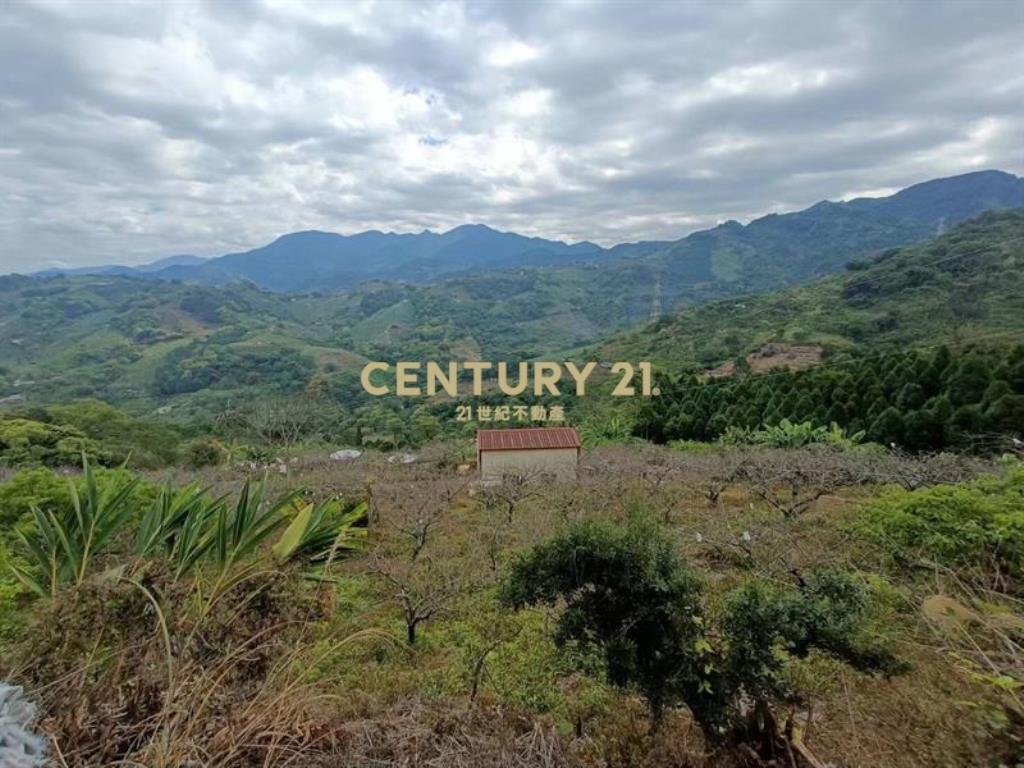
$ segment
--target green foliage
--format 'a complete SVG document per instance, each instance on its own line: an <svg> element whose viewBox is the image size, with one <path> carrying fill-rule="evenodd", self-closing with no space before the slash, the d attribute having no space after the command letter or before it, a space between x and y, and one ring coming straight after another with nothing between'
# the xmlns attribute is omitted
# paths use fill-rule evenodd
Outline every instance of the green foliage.
<svg viewBox="0 0 1024 768"><path fill-rule="evenodd" d="M214 527L210 533L214 560L222 571L226 571L237 562L250 556L278 530L288 522L285 513L296 497L295 493L287 494L273 501L264 502L265 484L261 482L253 485L247 479L233 508L226 504L221 504L214 519Z"/></svg>
<svg viewBox="0 0 1024 768"><path fill-rule="evenodd" d="M110 457L110 463L123 463L142 468L154 468L173 463L177 457L177 447L182 435L177 428L158 422L135 418L108 404L97 400L83 400L61 405L51 405L41 409L50 423L71 426L80 430L91 439L96 441Z"/></svg>
<svg viewBox="0 0 1024 768"><path fill-rule="evenodd" d="M295 392L304 388L313 370L312 360L291 348L246 347L241 345L222 346L197 342L177 348L164 359L157 369L156 376L158 393L165 395L193 392L209 388L233 388L258 386L266 391Z"/></svg>
<svg viewBox="0 0 1024 768"><path fill-rule="evenodd" d="M594 414L580 425L579 431L584 444L588 446L594 446L619 443L627 441L630 437L630 422L625 415L617 413L609 414Z"/></svg>
<svg viewBox="0 0 1024 768"><path fill-rule="evenodd" d="M319 564L333 559L337 554L361 548L366 538L365 520L368 506L364 501L344 509L339 501L332 500L317 504L309 503L300 506L278 542L272 549L279 562L286 562L300 558Z"/></svg>
<svg viewBox="0 0 1024 768"><path fill-rule="evenodd" d="M64 404L26 407L15 410L0 419L0 464L11 466L27 466L31 465L62 466L77 465L83 452L96 463L108 465L125 463L144 468L163 466L175 461L180 433L177 429L160 423L137 419L105 403L93 399Z"/></svg>
<svg viewBox="0 0 1024 768"><path fill-rule="evenodd" d="M827 352L856 351L875 353L882 348L896 349L928 345L955 338L962 342L999 335L1012 339L1024 332L1024 213L1020 209L982 215L931 241L908 247L886 249L863 261L855 271L818 279L819 272L807 277L816 281L770 294L764 287L752 288L742 301L732 299L686 307L675 315L607 340L598 350L599 360L649 360L673 372L717 365L760 349L765 344L821 344ZM791 415L793 420L806 420L810 413ZM856 255L870 254L866 248Z"/></svg>
<svg viewBox="0 0 1024 768"><path fill-rule="evenodd" d="M168 483L141 519L135 539L135 553L142 557L162 554L170 563L174 575L177 579L189 572L212 547L214 523L225 503L224 499L210 500L202 489L194 484L175 490Z"/></svg>
<svg viewBox="0 0 1024 768"><path fill-rule="evenodd" d="M637 688L648 702L655 717L659 719L664 709L681 699L697 707L704 681L700 666L699 652L704 643L700 603L701 587L675 553L671 542L649 524L635 519L626 527L594 522L577 523L564 534L536 548L515 564L501 594L504 603L516 607L533 604L554 604L562 598L567 602L554 636L557 644L577 643L598 646L604 653L608 678L613 685Z"/></svg>
<svg viewBox="0 0 1024 768"><path fill-rule="evenodd" d="M188 466L195 469L219 465L225 462L226 452L220 443L211 439L198 439L189 443L185 450L185 460Z"/></svg>
<svg viewBox="0 0 1024 768"><path fill-rule="evenodd" d="M510 606L565 603L554 636L559 647L574 644L601 650L609 683L637 690L645 697L657 722L666 708L685 703L712 740L738 731L744 699L764 707L788 695L784 673L788 660L806 657L814 649L863 670L896 673L905 668L873 637L870 627L869 589L847 572L831 569L810 573L796 589L784 589L773 583L754 581L732 592L717 623L711 623L704 607L701 587L675 554L672 542L649 523L634 518L626 527L589 522L572 525L567 532L535 548L516 563L503 587L502 600Z"/></svg>
<svg viewBox="0 0 1024 768"><path fill-rule="evenodd" d="M120 486L112 485L102 490L89 464L85 462L83 468L83 481L81 490L73 481L68 481L71 513L31 508L36 529L28 533L16 529L15 534L20 541L30 565L27 569L11 563L11 570L24 585L41 596L52 595L64 584L81 585L95 559L113 539L132 511L129 501L138 479Z"/></svg>
<svg viewBox="0 0 1024 768"><path fill-rule="evenodd" d="M1024 435L1024 393L1020 373L1024 368L1024 345L1011 348L974 349L955 360L944 346L933 353L915 351L838 356L822 366L802 371L777 371L767 375L703 380L692 375L661 381L662 397L648 399L640 408L633 433L656 441L721 439L728 444L754 443L788 447L819 443L848 446L865 438L882 444L895 444L914 450L939 450L950 446L998 449L1001 442L992 435Z"/></svg>
<svg viewBox="0 0 1024 768"><path fill-rule="evenodd" d="M109 455L102 451L98 443L90 439L78 429L68 426L47 424L27 419L7 418L0 420L0 466L30 466L34 465L57 466L72 465L79 461L83 453L102 461L110 461Z"/></svg>
<svg viewBox="0 0 1024 768"><path fill-rule="evenodd" d="M726 688L759 701L769 702L782 699L789 695L784 672L786 661L791 658L805 658L813 649L822 652L861 670L894 673L905 669L869 630L870 594L866 586L849 573L836 569L824 569L809 574L798 589L787 589L768 582L752 581L729 594L721 623L726 649L722 662Z"/></svg>
<svg viewBox="0 0 1024 768"><path fill-rule="evenodd" d="M0 536L16 524L25 525L32 516L33 507L60 515L72 513L73 505L70 488L73 484L80 495L85 492L84 477L64 476L45 468L30 468L21 470L0 485ZM114 492L132 484L128 503L137 513L146 508L157 495L157 487L149 483L138 481L135 474L128 470L91 467L91 474L101 492Z"/></svg>
<svg viewBox="0 0 1024 768"><path fill-rule="evenodd" d="M69 505L67 480L48 469L42 468L22 469L6 481L0 484L0 533L4 533L17 522L27 518L34 507L48 509L57 506L64 507Z"/></svg>
<svg viewBox="0 0 1024 768"><path fill-rule="evenodd" d="M1020 578L1024 565L1024 469L1010 470L1005 476L992 476L962 485L942 485L910 491L892 488L870 504L854 528L891 556L897 563L908 564L924 559L955 567L979 567L990 572L1007 574Z"/></svg>
<svg viewBox="0 0 1024 768"><path fill-rule="evenodd" d="M335 503L320 504L296 518L290 514L297 494L291 493L267 500L264 483L245 483L233 505L224 497L212 499L196 484L177 489L169 485L157 490L126 470L96 470L86 461L81 479L66 478L60 490L60 478L47 470L25 470L0 487L0 499L9 515L22 517L13 534L22 558L9 560L6 567L26 587L39 595L51 595L65 585L79 586L94 569L96 560L116 550L129 521L138 520L133 553L138 558L164 557L176 579L187 575L203 562L210 563L218 578L210 599L234 583L229 576L242 561L252 561L279 531L288 527L275 550L280 561L322 562L357 547L366 534L360 526L365 516L365 504L343 509ZM122 560L121 568L132 565Z"/></svg>
<svg viewBox="0 0 1024 768"><path fill-rule="evenodd" d="M721 438L721 442L728 445L763 445L780 448L799 448L814 444L829 445L846 448L852 447L861 442L864 432L859 432L849 435L835 423L826 426L815 426L810 422L794 423L784 417L777 425L764 427L759 429L748 429L741 427L727 427Z"/></svg>

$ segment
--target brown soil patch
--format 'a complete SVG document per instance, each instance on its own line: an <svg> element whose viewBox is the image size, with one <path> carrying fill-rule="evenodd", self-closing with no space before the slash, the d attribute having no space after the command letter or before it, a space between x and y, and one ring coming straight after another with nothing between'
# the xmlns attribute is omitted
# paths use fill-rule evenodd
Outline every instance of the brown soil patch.
<svg viewBox="0 0 1024 768"><path fill-rule="evenodd" d="M760 373L775 369L799 370L815 366L821 362L824 350L820 345L794 345L775 343L763 345L759 350L747 355L746 359L754 373ZM707 372L708 376L715 378L732 376L735 372L735 365L733 361L729 361Z"/></svg>

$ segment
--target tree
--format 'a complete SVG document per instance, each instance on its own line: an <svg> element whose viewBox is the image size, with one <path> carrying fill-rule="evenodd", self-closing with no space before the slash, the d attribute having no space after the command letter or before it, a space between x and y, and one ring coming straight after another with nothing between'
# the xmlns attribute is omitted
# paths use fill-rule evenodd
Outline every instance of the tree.
<svg viewBox="0 0 1024 768"><path fill-rule="evenodd" d="M752 702L758 721L774 723L769 707L789 693L783 671L788 658L803 658L816 649L865 671L899 672L904 667L867 631L869 593L852 575L834 569L797 575L796 589L756 580L731 593L717 622L705 613L701 586L675 553L672 542L648 520L632 517L625 528L601 522L578 522L561 535L533 549L516 563L502 590L502 601L513 608L536 604L565 604L553 637L560 646L575 642L603 653L607 678L615 686L638 690L647 700L655 726L669 707L687 705L709 740L747 739L754 730L744 716L744 702ZM766 752L789 738L771 726Z"/></svg>
<svg viewBox="0 0 1024 768"><path fill-rule="evenodd" d="M983 357L972 355L962 361L954 375L950 377L948 386L950 399L954 407L978 402L982 399L991 379L989 368Z"/></svg>
<svg viewBox="0 0 1024 768"><path fill-rule="evenodd" d="M398 533L409 544L409 559L415 561L427 545L432 531L442 523L455 498L469 484L466 478L436 476L436 471L431 469L429 477L417 470L413 479L407 482L394 481L381 486L375 498L375 513L382 524Z"/></svg>
<svg viewBox="0 0 1024 768"><path fill-rule="evenodd" d="M902 415L895 407L889 406L879 413L872 423L868 431L870 439L887 445L903 443L905 427Z"/></svg>
<svg viewBox="0 0 1024 768"><path fill-rule="evenodd" d="M862 467L850 457L837 452L812 449L793 450L780 454L766 452L749 454L737 471L737 476L750 483L752 492L772 509L788 519L798 517L809 509L819 498L835 492L843 487L853 485L863 480Z"/></svg>
<svg viewBox="0 0 1024 768"><path fill-rule="evenodd" d="M504 475L500 483L486 487L483 493L483 502L485 507L489 509L501 509L508 523L512 523L515 512L519 505L530 498L540 495L540 487L537 482L541 471L525 471L521 474Z"/></svg>
<svg viewBox="0 0 1024 768"><path fill-rule="evenodd" d="M462 589L455 573L444 563L425 558L412 562L397 558L383 558L376 556L370 567L370 572L383 578L394 590L394 598L401 608L406 630L406 641L410 646L416 643L418 630L421 624L441 614Z"/></svg>
<svg viewBox="0 0 1024 768"><path fill-rule="evenodd" d="M702 649L706 646L700 619L701 586L676 555L672 543L651 524L634 518L626 527L589 521L572 525L566 533L535 548L515 564L502 590L502 602L515 608L536 604L552 605L564 598L566 607L558 623L554 639L559 646L574 642L597 647L603 652L609 681L616 686L637 689L645 698L656 723L667 708L684 700L694 708L703 696Z"/></svg>

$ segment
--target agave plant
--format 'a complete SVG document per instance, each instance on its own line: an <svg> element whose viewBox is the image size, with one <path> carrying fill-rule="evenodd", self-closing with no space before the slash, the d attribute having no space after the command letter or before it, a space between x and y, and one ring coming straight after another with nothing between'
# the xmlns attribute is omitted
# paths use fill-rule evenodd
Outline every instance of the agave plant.
<svg viewBox="0 0 1024 768"><path fill-rule="evenodd" d="M72 479L68 479L71 510L61 513L32 507L35 530L30 533L15 530L30 564L29 569L10 564L11 571L24 585L41 596L53 595L61 585L81 585L96 557L122 528L132 511L128 502L139 481L136 477L119 487L115 486L100 490L87 459L83 455L83 478L81 491Z"/></svg>

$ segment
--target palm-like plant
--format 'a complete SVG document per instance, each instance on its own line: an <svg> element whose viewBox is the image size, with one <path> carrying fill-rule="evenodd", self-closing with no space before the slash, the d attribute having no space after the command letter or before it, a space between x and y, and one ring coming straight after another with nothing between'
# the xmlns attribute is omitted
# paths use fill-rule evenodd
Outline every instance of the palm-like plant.
<svg viewBox="0 0 1024 768"><path fill-rule="evenodd" d="M272 501L266 499L265 482L245 483L234 506L224 497L210 499L202 488L194 484L175 490L167 484L140 519L133 550L140 559L161 555L170 562L175 578L182 578L205 562L213 568L204 568L196 586L206 584L210 590L202 589L206 611L231 588L250 577L261 564L255 555L281 528L286 529L272 549L280 564L301 560L322 566L330 562L338 551L358 548L367 532L358 525L367 512L365 502L343 510L337 502L296 506L296 493L288 493ZM18 531L28 562L25 566L9 564L16 577L40 596L53 596L62 585L81 585L98 553L107 548L132 514L130 499L139 479L100 490L89 463L84 461L81 488L69 480L71 510L61 513L33 508L34 530L30 533Z"/></svg>
<svg viewBox="0 0 1024 768"><path fill-rule="evenodd" d="M213 521L218 519L226 505L224 497L212 500L208 499L203 489L194 483L175 492L168 483L141 520L136 539L136 555L147 556L163 553L171 563L176 577L180 577L192 569L210 549L213 542L211 531Z"/></svg>
<svg viewBox="0 0 1024 768"><path fill-rule="evenodd" d="M24 585L41 596L53 595L62 584L80 585L97 555L120 530L132 511L129 500L138 483L138 478L134 478L126 483L100 490L87 459L83 455L83 480L81 489L69 478L70 510L62 513L32 507L35 530L31 535L19 530L15 532L24 549L30 564L30 568L22 568L14 564L10 566L13 573Z"/></svg>
<svg viewBox="0 0 1024 768"><path fill-rule="evenodd" d="M283 563L302 558L316 564L322 564L332 559L337 552L361 548L366 536L366 529L358 525L366 518L367 502L359 503L343 511L338 502L323 502L316 505L308 503L300 507L289 525L272 549L278 561Z"/></svg>
<svg viewBox="0 0 1024 768"><path fill-rule="evenodd" d="M272 503L264 503L265 482L261 481L252 486L247 479L233 509L226 505L219 507L213 532L212 549L215 561L222 569L226 569L250 555L273 534L287 523L286 511L296 497L296 493L285 494Z"/></svg>

